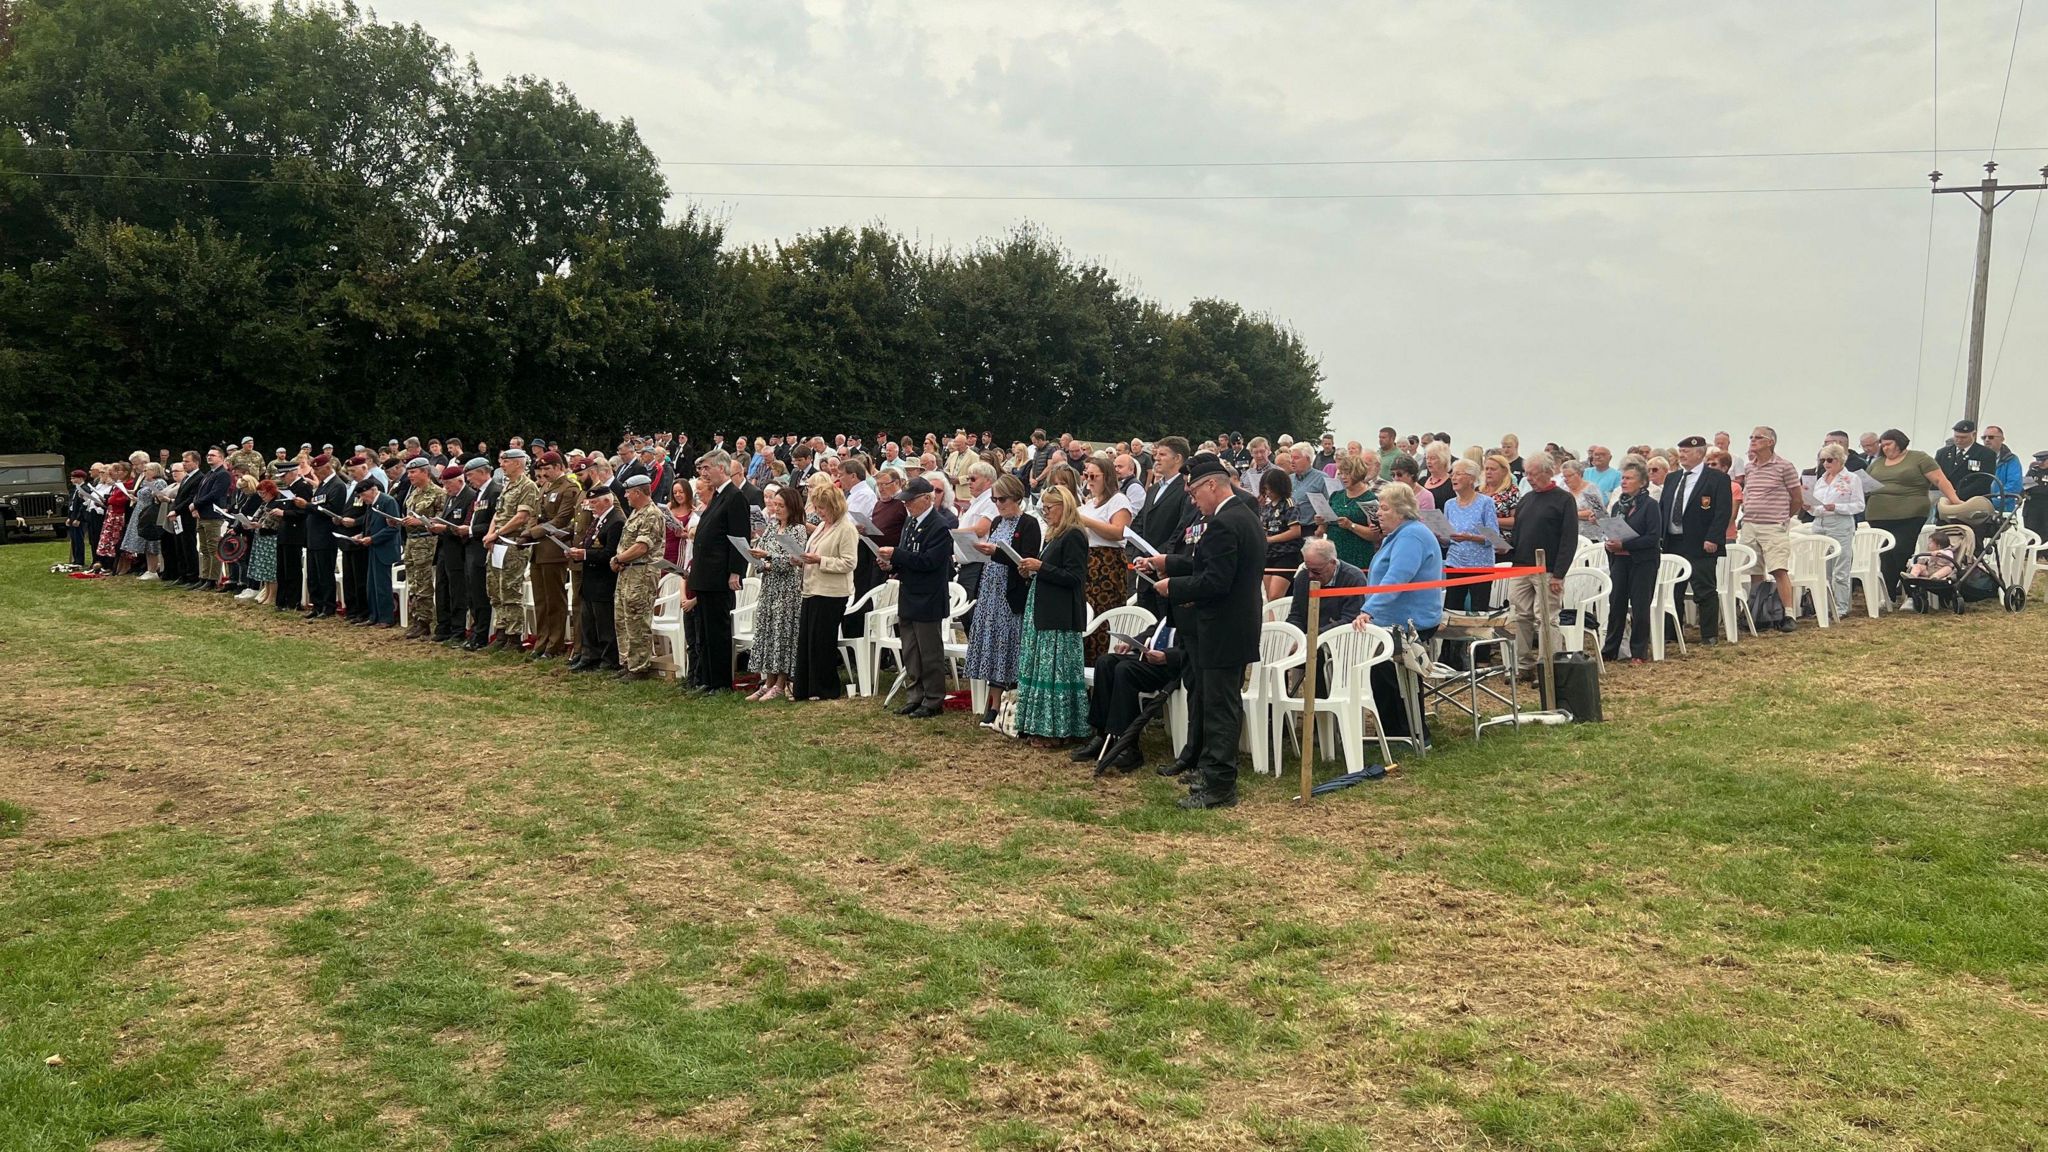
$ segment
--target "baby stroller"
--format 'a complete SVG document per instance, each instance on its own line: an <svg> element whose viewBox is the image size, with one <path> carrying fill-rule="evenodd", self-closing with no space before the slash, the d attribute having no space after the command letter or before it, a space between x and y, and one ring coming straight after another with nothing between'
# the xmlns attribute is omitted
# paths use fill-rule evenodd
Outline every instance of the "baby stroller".
<svg viewBox="0 0 2048 1152"><path fill-rule="evenodd" d="M1929 549L1912 557L1899 583L1917 610L1924 613L1934 607L1947 606L1961 616L1969 603L1995 601L2014 613L2025 607L2025 587L2007 584L1992 561L1989 545L2012 526L2012 518L2000 513L1986 497L1975 497L1959 503L1942 503L1936 510L1936 525L1929 539Z"/></svg>

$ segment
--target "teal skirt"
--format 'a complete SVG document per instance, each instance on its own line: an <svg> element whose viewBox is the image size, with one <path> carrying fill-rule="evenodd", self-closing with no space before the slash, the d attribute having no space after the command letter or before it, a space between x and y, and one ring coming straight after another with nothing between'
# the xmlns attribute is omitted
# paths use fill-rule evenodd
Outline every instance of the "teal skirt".
<svg viewBox="0 0 2048 1152"><path fill-rule="evenodd" d="M1086 737L1091 732L1088 723L1088 690L1084 674L1083 645L1078 631L1038 631L1033 624L1037 583L1033 583L1022 618L1022 631L1018 667L1018 695L1015 715L1019 734L1061 739Z"/></svg>

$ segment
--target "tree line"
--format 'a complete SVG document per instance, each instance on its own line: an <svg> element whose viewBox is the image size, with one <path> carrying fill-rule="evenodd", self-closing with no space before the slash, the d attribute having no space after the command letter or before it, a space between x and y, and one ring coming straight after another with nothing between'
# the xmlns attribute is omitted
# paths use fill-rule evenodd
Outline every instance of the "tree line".
<svg viewBox="0 0 2048 1152"><path fill-rule="evenodd" d="M881 226L822 228L773 245L729 245L721 223L693 205L670 216L665 176L630 120L605 120L561 85L526 76L493 83L418 27L378 23L349 6L279 4L260 12L226 0L0 0L0 451L57 450L75 459L251 434L267 449L313 432L338 441L392 433L545 434L595 446L627 427L691 432L989 428L1007 441L1040 426L1092 434L1320 429L1328 413L1318 363L1291 329L1225 301L1198 299L1179 312L1141 297L1028 224L964 251L923 247Z"/></svg>

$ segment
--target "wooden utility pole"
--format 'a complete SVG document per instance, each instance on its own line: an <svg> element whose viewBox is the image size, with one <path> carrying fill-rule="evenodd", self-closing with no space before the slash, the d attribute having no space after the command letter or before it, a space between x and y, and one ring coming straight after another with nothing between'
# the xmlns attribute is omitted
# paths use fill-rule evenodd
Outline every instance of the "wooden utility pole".
<svg viewBox="0 0 2048 1152"><path fill-rule="evenodd" d="M1970 199L1980 210L1972 307L1966 395L1963 418L1976 423L1979 417L1993 219L1996 208L2016 191L2048 189L2048 166L2040 170L2044 183L2002 186L1995 177L1996 161L1984 164L1986 175L1977 187L1942 188L1938 186L1942 174L1938 170L1929 174L1936 194L1961 193Z"/></svg>

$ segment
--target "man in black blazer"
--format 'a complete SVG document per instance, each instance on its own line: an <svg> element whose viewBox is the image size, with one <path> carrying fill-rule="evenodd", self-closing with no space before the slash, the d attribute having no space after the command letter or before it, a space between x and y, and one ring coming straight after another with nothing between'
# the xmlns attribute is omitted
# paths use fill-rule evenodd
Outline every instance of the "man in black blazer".
<svg viewBox="0 0 2048 1152"><path fill-rule="evenodd" d="M1132 526L1143 539L1161 553L1171 555L1181 550L1184 535L1195 514L1181 473L1187 453L1188 443L1181 437L1166 437L1155 446L1155 477L1148 488L1144 505L1133 517ZM1172 610L1153 590L1149 581L1139 581L1137 604L1164 621Z"/></svg>
<svg viewBox="0 0 2048 1152"><path fill-rule="evenodd" d="M1724 553L1733 502L1729 475L1705 465L1706 440L1696 434L1679 441L1680 467L1666 475L1661 511L1666 550L1685 557L1692 564L1691 591L1696 603L1702 643L1715 643L1718 619L1717 562Z"/></svg>
<svg viewBox="0 0 2048 1152"><path fill-rule="evenodd" d="M323 453L312 459L313 489L309 498L305 524L306 544L306 578L309 603L305 619L314 620L336 615L336 558L339 548L334 534L339 526L331 516L322 513L343 514L347 501L345 484L336 476L332 456Z"/></svg>
<svg viewBox="0 0 2048 1152"><path fill-rule="evenodd" d="M1266 538L1252 503L1234 491L1228 470L1214 453L1201 453L1191 461L1187 479L1188 495L1207 520L1203 531L1186 554L1145 558L1145 571L1166 574L1155 589L1175 606L1176 621L1184 621L1200 639L1189 652L1197 689L1190 697L1191 712L1198 704L1201 718L1196 764L1202 774L1180 807L1209 808L1236 804L1237 757L1243 718L1242 690L1246 666L1258 659Z"/></svg>
<svg viewBox="0 0 2048 1152"><path fill-rule="evenodd" d="M898 619L904 670L908 684L907 703L896 714L916 718L936 717L944 708L947 663L943 647L944 625L950 611L950 587L954 549L947 520L935 506L936 488L920 476L910 481L904 490L907 515L897 547L880 549L882 565L899 578Z"/></svg>
<svg viewBox="0 0 2048 1152"><path fill-rule="evenodd" d="M748 504L731 474L734 459L722 449L713 449L697 459L697 474L713 492L692 528L692 562L687 582L695 600L697 651L692 653L691 667L695 693L708 696L729 690L732 684L732 615L736 606L736 595L749 566L749 556L737 550L727 537L751 538Z"/></svg>
<svg viewBox="0 0 2048 1152"><path fill-rule="evenodd" d="M310 479L302 475L296 459L285 459L276 464L274 477L283 498L279 506L282 519L276 542L276 582L275 609L280 612L298 611L300 607L304 557L307 540L308 507L314 488Z"/></svg>

